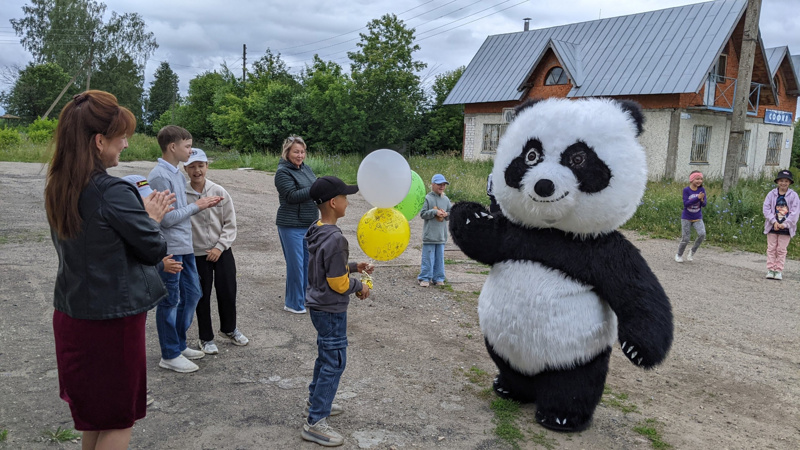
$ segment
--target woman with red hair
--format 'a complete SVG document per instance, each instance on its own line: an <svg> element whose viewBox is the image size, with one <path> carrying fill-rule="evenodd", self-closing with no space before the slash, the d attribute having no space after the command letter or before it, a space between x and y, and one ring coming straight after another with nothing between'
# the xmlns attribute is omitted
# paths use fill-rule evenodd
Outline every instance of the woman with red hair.
<svg viewBox="0 0 800 450"><path fill-rule="evenodd" d="M55 150L49 165L45 191L45 207L59 261L55 284L53 324L61 399L69 404L76 430L83 431L82 449L124 449L128 447L134 422L145 416L146 398L145 319L147 311L155 306L167 293L154 266L166 255L166 243L160 232L159 223L174 201L174 195L167 192L154 193L142 201L134 185L108 174L105 170L118 164L121 152L128 146L127 139L134 131L137 121L129 110L118 105L116 98L109 93L95 90L76 95L61 111L55 138Z"/></svg>

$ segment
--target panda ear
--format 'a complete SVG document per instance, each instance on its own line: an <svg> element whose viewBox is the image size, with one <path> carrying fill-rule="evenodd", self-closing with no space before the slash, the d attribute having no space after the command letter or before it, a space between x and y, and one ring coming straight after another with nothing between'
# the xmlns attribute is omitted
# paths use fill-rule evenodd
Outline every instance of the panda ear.
<svg viewBox="0 0 800 450"><path fill-rule="evenodd" d="M515 107L514 113L514 117L516 117L523 111L531 107L545 99L539 98L530 98L526 100L526 101Z"/></svg>
<svg viewBox="0 0 800 450"><path fill-rule="evenodd" d="M639 104L633 101L627 100L619 100L618 103L623 111L627 112L629 116L633 119L637 127L637 132L636 137L640 136L643 131L643 125L645 121L645 118L642 112Z"/></svg>

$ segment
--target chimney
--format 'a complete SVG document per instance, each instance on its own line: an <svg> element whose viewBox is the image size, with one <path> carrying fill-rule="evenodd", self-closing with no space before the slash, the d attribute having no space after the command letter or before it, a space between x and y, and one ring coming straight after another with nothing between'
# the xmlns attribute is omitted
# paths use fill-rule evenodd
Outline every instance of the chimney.
<svg viewBox="0 0 800 450"><path fill-rule="evenodd" d="M529 23L531 19L532 18L524 18L524 31L529 31Z"/></svg>

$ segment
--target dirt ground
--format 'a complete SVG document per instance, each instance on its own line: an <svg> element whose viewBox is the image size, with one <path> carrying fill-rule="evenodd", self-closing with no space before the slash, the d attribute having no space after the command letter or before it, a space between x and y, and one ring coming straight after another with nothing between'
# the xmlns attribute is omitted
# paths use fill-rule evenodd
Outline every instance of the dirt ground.
<svg viewBox="0 0 800 450"><path fill-rule="evenodd" d="M669 294L675 314L675 341L666 363L649 373L632 366L615 347L607 384L610 391L596 411L592 428L582 433L560 434L544 430L533 421L533 405L524 405L517 424L527 437L520 448L595 449L649 449L652 443L632 429L646 419L656 419L663 441L679 449L800 449L800 263L790 260L782 282L765 280L765 255L702 247L693 263L676 264L672 259L677 241L647 239L626 233L643 254ZM411 244L397 260L376 264L374 294L367 300L353 300L349 309L349 360L336 399L347 411L329 422L346 437L344 448L398 449L403 448L476 449L511 448L495 436L489 396L484 393L496 371L483 346L475 305L487 268L469 262L452 243L446 246L447 272L452 288L421 288L415 284L420 255L422 222L417 218L412 221ZM220 354L199 360L200 371L183 375L158 368L159 352L152 311L148 322L148 381L156 401L134 428L131 448L184 449L319 449L300 439L301 415L316 352L314 330L308 317L282 312L285 268L274 222L278 201L271 173L211 170L208 178L225 186L234 199L240 231L233 248L239 267L238 327L251 339L247 347L236 347L218 338ZM57 264L43 209L44 172L39 164L0 163L0 430L9 430L2 448L47 448L56 445L43 441L41 431L73 426L68 406L59 397L51 322L53 283ZM351 259L365 260L354 237L358 220L370 206L356 194L341 225L351 244ZM153 163L123 163L111 173L147 175ZM66 442L61 447L78 448L79 444ZM196 342L195 325L188 334Z"/></svg>

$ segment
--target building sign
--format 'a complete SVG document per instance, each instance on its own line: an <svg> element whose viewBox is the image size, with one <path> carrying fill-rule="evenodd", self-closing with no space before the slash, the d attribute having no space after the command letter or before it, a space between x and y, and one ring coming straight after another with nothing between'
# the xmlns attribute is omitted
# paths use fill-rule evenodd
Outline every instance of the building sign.
<svg viewBox="0 0 800 450"><path fill-rule="evenodd" d="M789 112L776 110L766 109L764 119L764 124L773 124L780 125L791 126L793 122L793 113Z"/></svg>

